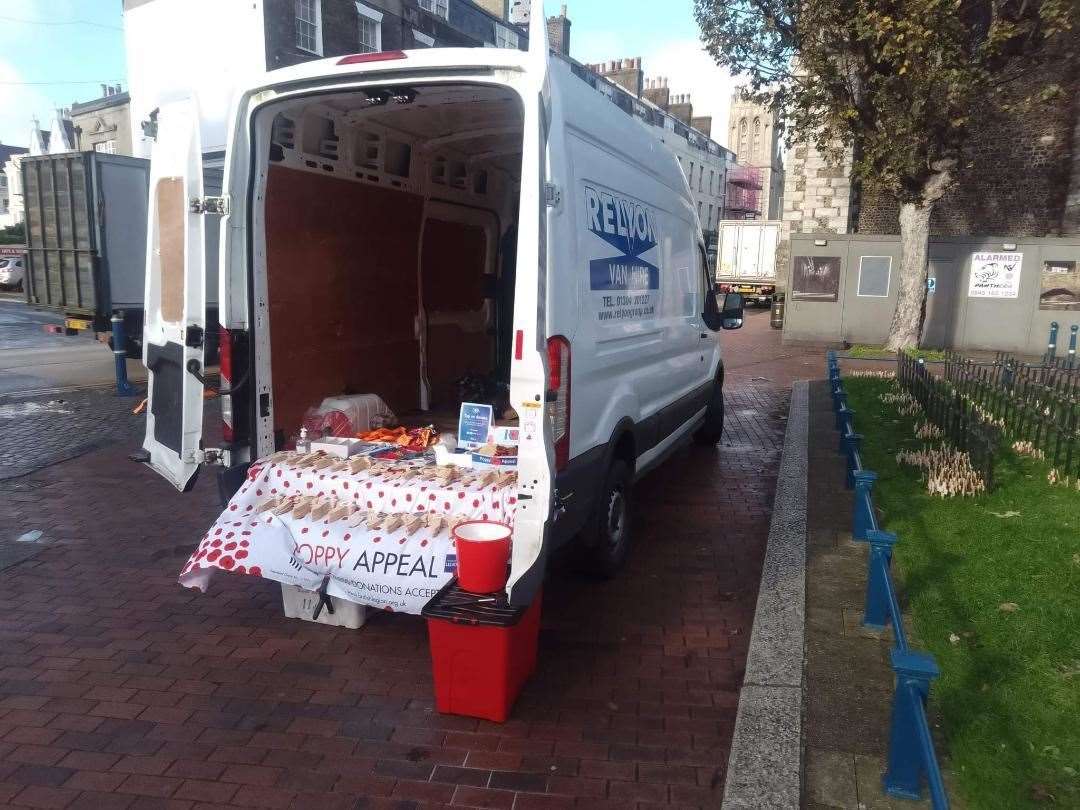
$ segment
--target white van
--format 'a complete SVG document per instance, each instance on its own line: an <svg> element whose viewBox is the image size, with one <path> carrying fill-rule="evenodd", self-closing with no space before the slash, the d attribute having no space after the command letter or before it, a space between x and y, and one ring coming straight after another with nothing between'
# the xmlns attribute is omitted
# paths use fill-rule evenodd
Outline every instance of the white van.
<svg viewBox="0 0 1080 810"><path fill-rule="evenodd" d="M691 436L716 444L723 426L723 372L716 330L742 326L742 298L732 294L721 307L714 296L694 202L679 164L649 128L615 104L578 66L548 55L542 21L533 27L534 50L442 49L366 54L306 63L270 73L240 96L231 125L222 197L203 197L197 111L189 100L162 106L152 160L144 362L150 373L145 459L180 490L189 488L202 463L219 463L226 497L242 482L247 463L274 451L295 432L305 408L340 393L378 393L397 413L458 411L455 381L472 371L506 386L521 429L510 595L514 603L529 603L542 578L547 553L570 537L581 536L600 572L612 574L627 554L631 482ZM220 216L221 367L224 449L203 448L203 355L206 293L202 243L205 216Z"/></svg>

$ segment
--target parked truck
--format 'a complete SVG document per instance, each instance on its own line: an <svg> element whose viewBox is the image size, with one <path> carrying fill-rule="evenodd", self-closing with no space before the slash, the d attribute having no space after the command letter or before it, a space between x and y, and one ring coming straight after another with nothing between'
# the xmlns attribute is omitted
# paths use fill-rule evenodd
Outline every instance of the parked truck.
<svg viewBox="0 0 1080 810"><path fill-rule="evenodd" d="M28 305L62 314L67 335L91 331L102 340L108 339L113 313L122 312L128 357L140 358L145 290L147 205L149 190L149 160L88 151L22 158L21 166L26 218L26 267L23 287ZM220 186L220 169L215 178L208 170L205 180L208 187ZM216 317L216 294L207 308Z"/></svg>
<svg viewBox="0 0 1080 810"><path fill-rule="evenodd" d="M717 256L716 280L720 292L738 292L749 302L769 306L777 292L777 282L775 258L781 223L775 220L761 221L728 220L719 222L719 242Z"/></svg>

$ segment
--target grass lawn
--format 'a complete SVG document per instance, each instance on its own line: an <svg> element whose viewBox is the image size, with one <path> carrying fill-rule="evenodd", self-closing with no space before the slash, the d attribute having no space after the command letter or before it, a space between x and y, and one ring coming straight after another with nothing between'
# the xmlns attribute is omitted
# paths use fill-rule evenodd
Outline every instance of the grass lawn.
<svg viewBox="0 0 1080 810"><path fill-rule="evenodd" d="M845 378L857 431L863 435L864 463L880 475L873 494L885 528L898 535L895 558L920 647L933 652L943 672L930 693L946 739L946 756L968 808L1080 807L1080 493L1046 483L1046 465L1005 452L997 467L995 491L977 498L945 500L928 496L916 468L896 465L895 451L922 445L913 434L914 418L901 416L877 397L891 386L887 380Z"/></svg>
<svg viewBox="0 0 1080 810"><path fill-rule="evenodd" d="M847 357L858 359L895 359L896 353L877 346L873 346L862 344L857 344L841 354ZM942 361L946 358L944 351L920 348L906 351L910 356L929 361Z"/></svg>

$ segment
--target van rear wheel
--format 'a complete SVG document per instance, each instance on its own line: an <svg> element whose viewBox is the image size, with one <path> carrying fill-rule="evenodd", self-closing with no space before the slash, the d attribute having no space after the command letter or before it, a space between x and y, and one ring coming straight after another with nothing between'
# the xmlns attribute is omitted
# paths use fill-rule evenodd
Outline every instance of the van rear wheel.
<svg viewBox="0 0 1080 810"><path fill-rule="evenodd" d="M717 380L707 406L703 425L694 433L694 441L701 445L716 445L721 440L724 426L724 402L722 382Z"/></svg>
<svg viewBox="0 0 1080 810"><path fill-rule="evenodd" d="M611 463L600 498L596 505L596 510L590 531L594 532L588 552L587 567L590 572L606 578L614 577L626 560L630 544L630 531L632 474L630 466L624 459L616 458Z"/></svg>

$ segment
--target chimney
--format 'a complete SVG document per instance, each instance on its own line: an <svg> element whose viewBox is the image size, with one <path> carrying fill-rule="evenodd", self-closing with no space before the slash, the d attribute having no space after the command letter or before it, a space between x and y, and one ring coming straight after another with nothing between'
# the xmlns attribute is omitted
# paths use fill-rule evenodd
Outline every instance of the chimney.
<svg viewBox="0 0 1080 810"><path fill-rule="evenodd" d="M101 89L101 95L104 97L108 95L108 85L107 85L103 83L100 85Z"/></svg>

